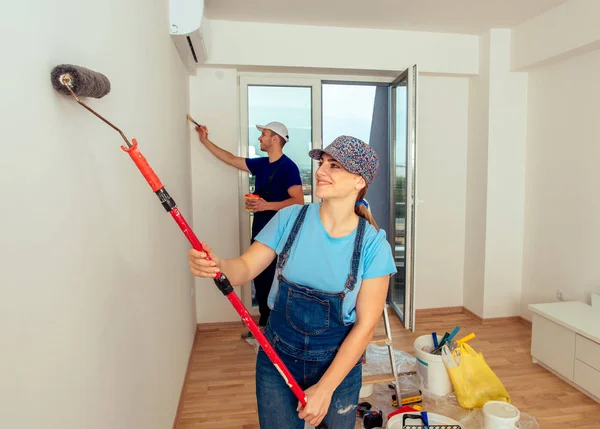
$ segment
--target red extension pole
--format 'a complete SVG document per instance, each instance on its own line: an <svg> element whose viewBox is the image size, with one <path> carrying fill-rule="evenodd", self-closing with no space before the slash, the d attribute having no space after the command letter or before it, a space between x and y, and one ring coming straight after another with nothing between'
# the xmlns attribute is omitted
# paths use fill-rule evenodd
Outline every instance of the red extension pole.
<svg viewBox="0 0 600 429"><path fill-rule="evenodd" d="M219 272L214 280L216 285L229 300L240 316L242 320L258 341L260 345L292 391L303 406L307 404L306 395L258 326L235 292L229 281L223 273ZM136 139L132 139L132 147L121 146L122 150L127 152L152 189L159 198L163 206L171 215L191 244L194 249L205 252L200 242L168 193L140 151ZM327 428L323 422L318 428ZM206 259L210 260L208 254Z"/></svg>

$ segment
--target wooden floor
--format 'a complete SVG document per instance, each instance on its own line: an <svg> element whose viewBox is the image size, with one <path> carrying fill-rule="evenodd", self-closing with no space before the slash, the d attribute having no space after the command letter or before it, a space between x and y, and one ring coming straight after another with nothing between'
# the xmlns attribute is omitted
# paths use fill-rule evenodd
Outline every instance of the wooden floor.
<svg viewBox="0 0 600 429"><path fill-rule="evenodd" d="M417 317L417 333L410 333L403 329L397 318L390 313L392 325L394 348L414 354L412 344L417 336L430 333L449 331L457 325L461 327L461 333L474 332L477 337L469 343L477 350L483 352L485 359L506 386L513 403L523 412L535 417L542 429L577 428L600 429L600 405L539 366L532 364L530 354L531 328L517 321L487 322L481 323L466 314L426 315ZM179 418L175 425L176 429L234 429L258 429L254 381L255 349L239 337L245 328L240 324L198 330L194 347L194 354L185 387Z"/></svg>

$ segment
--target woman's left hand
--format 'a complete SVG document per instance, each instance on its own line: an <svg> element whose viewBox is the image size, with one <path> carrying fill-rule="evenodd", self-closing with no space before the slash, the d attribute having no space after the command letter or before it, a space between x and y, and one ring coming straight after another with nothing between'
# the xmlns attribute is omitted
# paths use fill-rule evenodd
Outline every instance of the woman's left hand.
<svg viewBox="0 0 600 429"><path fill-rule="evenodd" d="M307 397L307 404L303 409L300 401L298 404L297 411L299 411L299 418L304 420L314 427L318 426L326 415L329 409L333 392L329 389L320 386L316 384L304 391Z"/></svg>

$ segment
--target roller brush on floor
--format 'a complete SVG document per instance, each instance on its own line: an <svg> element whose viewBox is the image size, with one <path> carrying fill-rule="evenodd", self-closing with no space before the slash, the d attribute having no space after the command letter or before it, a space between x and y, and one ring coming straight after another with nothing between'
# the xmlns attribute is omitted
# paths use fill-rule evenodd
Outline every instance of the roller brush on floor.
<svg viewBox="0 0 600 429"><path fill-rule="evenodd" d="M121 148L128 154L148 183L165 209L173 218L195 250L204 252L202 245L177 207L175 202L169 194L140 151L136 139L129 140L122 131L80 100L80 97L102 98L110 92L111 86L107 76L83 67L69 64L63 64L55 67L51 72L51 84L58 92L73 97L75 101L113 128L120 134L125 143ZM222 273L218 273L214 281L219 290L225 295L241 317L242 321L254 335L260 345L286 382L294 394L304 407L307 403L306 395L253 319L235 292L226 276ZM319 429L327 429L325 422L318 426Z"/></svg>

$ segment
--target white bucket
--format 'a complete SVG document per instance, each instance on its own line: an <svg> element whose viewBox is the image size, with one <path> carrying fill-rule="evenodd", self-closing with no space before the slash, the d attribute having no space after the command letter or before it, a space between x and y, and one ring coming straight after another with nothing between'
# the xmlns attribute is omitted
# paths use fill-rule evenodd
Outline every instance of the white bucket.
<svg viewBox="0 0 600 429"><path fill-rule="evenodd" d="M502 401L488 401L483 405L484 423L484 429L514 429L519 427L518 422L520 418L520 411L512 405Z"/></svg>
<svg viewBox="0 0 600 429"><path fill-rule="evenodd" d="M429 425L438 425L457 426L462 427L459 422L444 416L437 414L427 412L427 418ZM388 419L386 429L403 429L403 415L408 414L419 415L419 412L410 412L406 413L397 414ZM406 423L408 425L422 425L422 421L415 419L407 418Z"/></svg>
<svg viewBox="0 0 600 429"><path fill-rule="evenodd" d="M362 386L359 393L359 398L361 399L369 397L373 394L373 388L374 388L373 384L362 384ZM367 376L371 375L367 370L366 372L363 368L362 374L363 378Z"/></svg>
<svg viewBox="0 0 600 429"><path fill-rule="evenodd" d="M425 346L429 350L433 350L433 339L431 335L424 335L417 338L414 343L414 347L417 359L416 368L420 381L420 389L439 396L444 396L453 392L453 387L452 383L442 359L441 355L433 355L422 350Z"/></svg>

